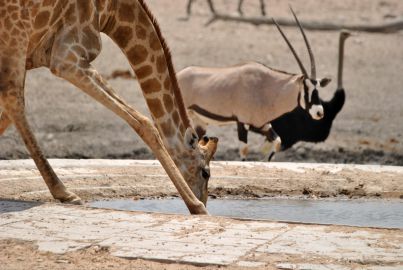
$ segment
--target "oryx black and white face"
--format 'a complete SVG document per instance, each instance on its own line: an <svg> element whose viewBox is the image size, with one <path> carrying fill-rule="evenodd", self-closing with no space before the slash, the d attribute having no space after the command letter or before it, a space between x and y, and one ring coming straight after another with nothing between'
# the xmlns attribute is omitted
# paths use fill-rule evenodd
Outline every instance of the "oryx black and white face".
<svg viewBox="0 0 403 270"><path fill-rule="evenodd" d="M318 120L322 119L324 116L324 110L320 100L319 95L318 87L324 87L331 81L328 77L323 79L303 79L303 88L300 94L299 99L299 105L309 113L313 119Z"/></svg>

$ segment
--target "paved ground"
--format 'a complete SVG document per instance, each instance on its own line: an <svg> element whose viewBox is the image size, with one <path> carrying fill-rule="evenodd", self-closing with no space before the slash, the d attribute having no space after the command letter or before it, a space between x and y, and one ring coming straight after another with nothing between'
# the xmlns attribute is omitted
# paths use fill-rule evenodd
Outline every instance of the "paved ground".
<svg viewBox="0 0 403 270"><path fill-rule="evenodd" d="M170 269L191 270L196 265L209 265L207 269L218 269L220 264L229 269L241 269L247 266L270 269L403 269L403 230L316 225L246 220L215 217L199 217L107 210L47 203L51 199L44 183L31 160L12 161L0 161L0 265L6 265L6 269L97 269L101 268L124 269ZM224 197L300 196L315 197L352 197L403 198L403 168L394 166L273 163L212 162L211 196ZM175 190L157 161L102 160L50 160L56 171L70 189L75 191L85 200L117 198L162 197L176 195ZM138 258L129 260L119 258Z"/></svg>
<svg viewBox="0 0 403 270"><path fill-rule="evenodd" d="M0 201L0 238L11 238L34 242L40 251L48 251L54 253L64 253L94 246L108 249L112 255L131 259L139 258L169 262L177 262L198 265L230 265L246 267L261 267L267 265L287 269L349 269L353 266L360 266L366 269L403 269L403 230L372 229L349 227L295 224L247 220L238 220L226 218L169 215L116 211L55 204L46 204L12 201Z"/></svg>

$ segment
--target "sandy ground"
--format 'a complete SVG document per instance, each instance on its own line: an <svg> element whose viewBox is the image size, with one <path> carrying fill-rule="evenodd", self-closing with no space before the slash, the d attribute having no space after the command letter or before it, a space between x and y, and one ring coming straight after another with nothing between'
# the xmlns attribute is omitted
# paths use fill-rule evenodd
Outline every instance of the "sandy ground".
<svg viewBox="0 0 403 270"><path fill-rule="evenodd" d="M346 104L334 123L333 130L327 141L319 144L299 143L289 150L276 156L278 161L291 161L353 163L403 164L403 105L403 78L402 74L403 58L403 32L392 34L376 34L362 33L347 41L344 82L347 93ZM136 134L121 120L63 80L56 78L46 69L28 71L26 83L27 107L30 123L47 156L61 158L122 158L149 159L154 157ZM198 0L193 7L194 14L189 21L180 20L185 16L185 0L166 1L148 0L147 2L156 15L173 54L174 63L177 71L189 65L226 66L252 60L258 61L270 66L292 72L299 72L298 67L276 29L270 26L255 26L244 24L217 22L208 27L204 26L210 15L205 1ZM301 20L331 20L337 22L376 23L403 15L403 3L397 0L379 1L366 0L357 2L350 0L336 1L278 1L268 1L268 13L277 17L290 17L287 4L291 3ZM329 99L336 88L337 48L338 32L308 31L309 36L315 53L319 76L330 75L335 80L319 94L325 99ZM127 61L119 50L107 37L103 37L103 52L94 63L101 73L109 77L117 70L130 70ZM238 160L238 144L235 126L222 128L211 128L208 133L221 138L217 160ZM136 81L119 77L109 80L116 90L137 109L148 114L145 103ZM10 128L0 139L0 159L25 158L29 156L14 128ZM306 50L299 32L292 27L285 30L305 63L309 65ZM259 160L264 157L258 150L264 138L251 134L251 160ZM236 13L236 4L232 0L215 1L218 10ZM245 14L259 15L258 1L248 1L245 5Z"/></svg>

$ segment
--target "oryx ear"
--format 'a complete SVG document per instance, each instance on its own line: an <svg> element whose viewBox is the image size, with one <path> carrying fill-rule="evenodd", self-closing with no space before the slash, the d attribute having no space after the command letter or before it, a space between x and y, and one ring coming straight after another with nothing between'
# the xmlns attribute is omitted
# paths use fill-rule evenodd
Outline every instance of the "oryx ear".
<svg viewBox="0 0 403 270"><path fill-rule="evenodd" d="M329 78L324 78L320 80L320 86L323 87L327 86L331 81L331 79Z"/></svg>
<svg viewBox="0 0 403 270"><path fill-rule="evenodd" d="M189 127L188 127L185 132L184 141L185 146L189 148L190 149L195 149L197 145L199 139L196 133L193 128Z"/></svg>

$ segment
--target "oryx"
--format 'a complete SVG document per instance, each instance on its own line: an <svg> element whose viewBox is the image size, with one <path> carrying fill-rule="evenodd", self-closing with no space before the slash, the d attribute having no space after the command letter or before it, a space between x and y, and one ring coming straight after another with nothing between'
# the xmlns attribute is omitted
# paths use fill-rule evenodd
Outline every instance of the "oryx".
<svg viewBox="0 0 403 270"><path fill-rule="evenodd" d="M230 67L219 68L197 67L187 67L178 73L178 81L181 88L184 101L186 107L199 135L203 134L209 124L221 125L233 122L238 123L238 138L244 144L240 151L241 158L245 160L247 152L247 134L249 129L265 134L271 129L270 122L275 119L299 106L311 115L313 119L318 120L324 117L323 107L319 97L318 86L324 87L330 82L329 78L317 79L316 74L316 69L314 56L310 44L298 19L291 7L290 8L304 39L309 54L311 66L311 72L309 76L291 44L276 21L273 19L278 29L294 56L303 74L294 74L277 70L256 62L251 62ZM276 138L276 145L279 146L280 140Z"/></svg>
<svg viewBox="0 0 403 270"><path fill-rule="evenodd" d="M344 105L345 99L345 92L342 81L344 52L344 41L352 34L345 30L344 30L340 32L339 43L338 66L338 73L337 88L332 99L328 101L322 101L322 105L324 109L324 117L317 121L313 120L306 112L299 107L290 112L289 112L274 120L271 123L273 127L281 138L282 142L281 147L282 150L288 149L298 141L317 142L321 142L327 139L331 129L333 121Z"/></svg>

